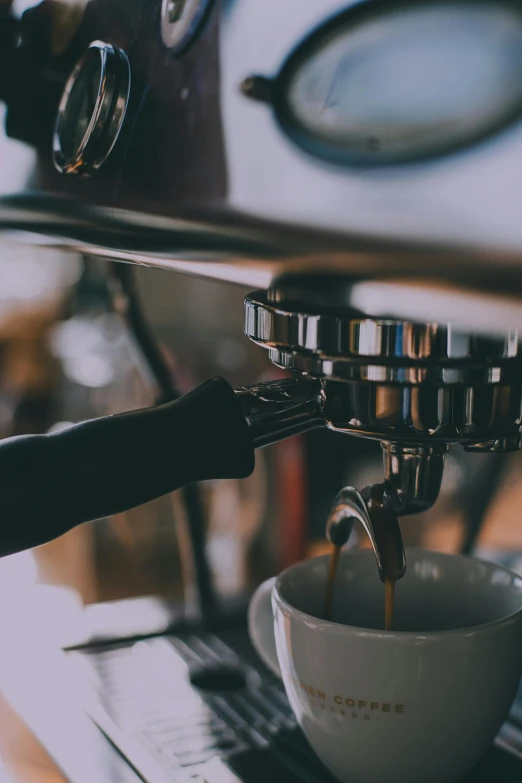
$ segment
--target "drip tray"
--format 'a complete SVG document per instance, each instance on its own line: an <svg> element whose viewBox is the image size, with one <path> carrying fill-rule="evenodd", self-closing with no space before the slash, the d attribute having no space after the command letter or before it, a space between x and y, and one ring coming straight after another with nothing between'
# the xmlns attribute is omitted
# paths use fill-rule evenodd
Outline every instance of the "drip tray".
<svg viewBox="0 0 522 783"><path fill-rule="evenodd" d="M96 646L69 651L67 655L89 687L85 690L85 708L119 751L147 783L268 783L334 783L334 779L314 754L296 724L281 683L262 664L250 644L246 626L218 633L188 631L131 642ZM474 772L466 777L465 783L519 783L522 778L522 689L510 719L503 728L497 742Z"/></svg>

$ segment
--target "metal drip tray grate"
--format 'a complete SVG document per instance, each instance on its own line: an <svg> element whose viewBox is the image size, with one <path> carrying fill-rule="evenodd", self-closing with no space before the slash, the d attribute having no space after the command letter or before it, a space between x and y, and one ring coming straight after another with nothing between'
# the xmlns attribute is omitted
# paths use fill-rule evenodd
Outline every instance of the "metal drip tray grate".
<svg viewBox="0 0 522 783"><path fill-rule="evenodd" d="M69 657L89 679L91 696L85 707L115 745L148 783L190 780L205 783L266 783L271 780L280 783L333 783L334 779L311 750L297 726L281 684L261 663L250 644L246 629L241 627L219 633L185 632L138 641L69 651ZM522 780L522 690L519 702L513 707L513 719L503 729L499 738L500 749L493 749L476 771L465 780L470 783L493 780L508 783ZM508 749L521 754L519 760L503 750Z"/></svg>

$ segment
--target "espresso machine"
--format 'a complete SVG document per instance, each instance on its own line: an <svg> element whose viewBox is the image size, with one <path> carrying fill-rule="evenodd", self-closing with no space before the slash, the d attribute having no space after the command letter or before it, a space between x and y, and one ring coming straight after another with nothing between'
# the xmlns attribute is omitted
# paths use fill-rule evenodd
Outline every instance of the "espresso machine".
<svg viewBox="0 0 522 783"><path fill-rule="evenodd" d="M496 455L520 449L522 386L522 231L519 162L522 158L522 6L514 0L327 1L181 0L45 0L20 12L16 3L0 4L0 97L6 104L6 135L31 154L25 179L14 189L0 177L0 230L22 241L103 259L246 285L253 291L244 302L244 331L286 378L237 388L217 377L182 397L150 409L89 421L51 435L14 438L0 442L1 555L44 543L78 524L114 514L197 481L247 477L254 469L256 450L320 427L381 442L383 456L382 481L364 488L341 487L324 528L333 543L345 544L355 518L368 533L383 578L382 553L392 547L395 579L406 569L398 518L429 510L438 497L449 448ZM108 736L132 735L131 763L154 779L181 780L186 772L206 780L249 780L260 763L280 780L295 780L309 763L308 780L328 780L295 739L291 714L277 684L251 660L240 633L204 637L187 628L168 641L168 655L183 658L192 672L182 697L220 726L221 743L165 761L160 733L140 724L129 729L118 705L93 711ZM121 675L111 662L126 658L128 646L115 644L70 654L87 658L107 687ZM514 721L499 742L515 753L522 747ZM147 641L150 660L165 661L164 638ZM233 748L236 761L227 765L219 759ZM250 708L241 688L250 687Z"/></svg>

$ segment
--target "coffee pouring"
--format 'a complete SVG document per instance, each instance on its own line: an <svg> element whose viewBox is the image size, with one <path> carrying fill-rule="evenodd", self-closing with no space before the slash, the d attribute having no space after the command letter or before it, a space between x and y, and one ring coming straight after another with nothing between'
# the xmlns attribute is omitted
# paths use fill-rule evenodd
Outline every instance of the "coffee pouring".
<svg viewBox="0 0 522 783"><path fill-rule="evenodd" d="M290 567L258 588L249 607L249 629L253 644L266 665L281 678L296 718L315 752L341 783L373 783L384 778L392 783L453 783L479 760L499 730L515 694L522 671L522 579L495 564L470 558L407 548L408 568L400 582L396 602L395 631L382 630L382 588L375 574L374 553L363 549L342 551L338 567L339 597L332 620L323 617L323 596L329 568L329 556L312 558Z"/></svg>
<svg viewBox="0 0 522 783"><path fill-rule="evenodd" d="M396 582L405 574L406 566L404 548L397 517L392 507L391 493L394 489L385 484L369 486L361 493L351 487L344 487L335 500L327 519L326 528L326 537L333 547L331 557L325 601L325 619L331 619L337 567L340 551L350 538L354 522L358 521L366 531L375 554L379 576L385 587L385 630L392 630L395 586Z"/></svg>

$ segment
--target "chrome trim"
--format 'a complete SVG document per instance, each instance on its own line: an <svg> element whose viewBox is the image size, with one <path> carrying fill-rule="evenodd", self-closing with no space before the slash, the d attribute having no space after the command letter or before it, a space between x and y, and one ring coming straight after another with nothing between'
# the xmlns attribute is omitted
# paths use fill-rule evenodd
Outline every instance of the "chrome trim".
<svg viewBox="0 0 522 783"><path fill-rule="evenodd" d="M341 381L364 381L372 383L394 383L414 385L429 384L449 385L506 384L518 382L522 379L522 366L520 359L507 366L495 363L488 367L486 358L482 366L473 364L458 366L458 364L431 363L427 366L409 366L405 364L366 363L350 356L338 357L311 354L305 355L291 349L285 350L269 349L269 358L277 366L285 370L294 371L320 378Z"/></svg>
<svg viewBox="0 0 522 783"><path fill-rule="evenodd" d="M298 378L263 383L234 390L249 425L254 448L261 448L288 437L306 432L316 428L327 426L322 411L322 390L320 382Z"/></svg>
<svg viewBox="0 0 522 783"><path fill-rule="evenodd" d="M245 299L245 334L266 349L272 362L307 378L320 380L323 388L322 413L330 429L410 447L455 443L488 450L517 449L521 420L522 378L522 354L517 330L507 330L504 334L487 338L471 331L456 330L448 323L419 323L380 318L369 319L342 303L350 301L350 289L337 280L337 290L329 292L327 281L317 279L312 287L289 284L285 292L291 301L285 301L281 289L251 294Z"/></svg>
<svg viewBox="0 0 522 783"><path fill-rule="evenodd" d="M457 443L468 446L484 444L482 450L511 450L517 447L521 420L522 387L520 382L511 384L466 386L462 385L416 385L389 383L323 381L324 400L323 414L330 429L354 435L413 446Z"/></svg>
<svg viewBox="0 0 522 783"><path fill-rule="evenodd" d="M161 34L164 45L176 54L180 54L191 44L198 33L213 0L163 0L161 11Z"/></svg>
<svg viewBox="0 0 522 783"><path fill-rule="evenodd" d="M485 338L473 332L455 329L449 323L416 323L411 321L363 317L348 305L340 310L340 300L350 302L350 290L347 286L346 294L341 294L334 310L328 311L325 305L315 308L306 302L287 303L278 300L277 292L251 294L245 301L245 332L248 337L268 350L271 361L282 368L329 380L409 384L467 385L516 383L522 379L522 354L518 332L512 329L494 338ZM338 289L343 289L342 281L338 281Z"/></svg>
<svg viewBox="0 0 522 783"><path fill-rule="evenodd" d="M77 198L36 190L17 195L0 195L0 234L17 232L20 241L37 246L50 247L153 268L160 268L243 285L249 289L267 288L307 276L318 295L322 292L325 274L334 279L336 289L350 295L343 305L371 318L444 323L478 334L506 335L513 328L522 330L522 256L516 253L477 247L459 248L450 244L435 246L389 241L362 235L328 233L253 219L238 213L188 206L169 217L153 213L153 206L146 212L85 202ZM330 286L326 292L330 302L335 293ZM118 188L118 200L125 192L125 188Z"/></svg>
<svg viewBox="0 0 522 783"><path fill-rule="evenodd" d="M352 487L344 487L336 497L328 514L326 525L326 537L335 546L340 548L348 541L355 521L359 521L367 533L375 555L379 576L383 582L386 578L401 579L406 569L406 562L404 548L396 512L385 488L385 484L368 486L361 492Z"/></svg>
<svg viewBox="0 0 522 783"><path fill-rule="evenodd" d="M414 514L423 512L432 507L439 495L444 469L444 456L448 449L448 445L413 446L395 443L383 442L381 446L383 450L384 474L387 485L387 491L392 500L394 509L398 515Z"/></svg>

